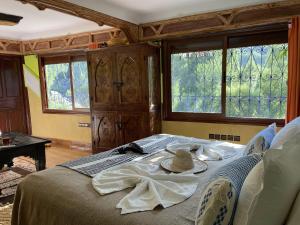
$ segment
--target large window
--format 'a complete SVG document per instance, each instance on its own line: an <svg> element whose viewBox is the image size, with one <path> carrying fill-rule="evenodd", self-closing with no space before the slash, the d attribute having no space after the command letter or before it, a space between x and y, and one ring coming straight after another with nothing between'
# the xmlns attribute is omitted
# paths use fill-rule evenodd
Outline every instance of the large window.
<svg viewBox="0 0 300 225"><path fill-rule="evenodd" d="M172 120L204 121L225 122L235 122L268 123L272 121L282 122L285 117L286 109L288 56L287 30L282 30L256 34L245 34L232 36L228 35L211 38L176 41L170 41L165 44L165 84L164 93L165 119Z"/></svg>
<svg viewBox="0 0 300 225"><path fill-rule="evenodd" d="M72 113L89 112L89 94L88 75L87 62L85 57L80 55L73 55L63 56L49 56L41 57L42 73L42 92L43 106L44 112L57 113Z"/></svg>

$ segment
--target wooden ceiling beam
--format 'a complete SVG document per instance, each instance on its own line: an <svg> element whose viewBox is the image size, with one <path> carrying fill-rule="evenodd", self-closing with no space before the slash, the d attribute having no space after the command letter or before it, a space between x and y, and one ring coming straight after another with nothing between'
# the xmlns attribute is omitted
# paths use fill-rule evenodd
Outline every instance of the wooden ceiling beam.
<svg viewBox="0 0 300 225"><path fill-rule="evenodd" d="M64 13L82 18L95 22L101 26L105 24L106 25L122 30L125 34L127 38L130 43L135 43L139 41L138 25L134 24L124 20L111 16L105 14L91 9L61 0L17 0L25 4L27 3L31 4L35 6L40 10L51 9Z"/></svg>
<svg viewBox="0 0 300 225"><path fill-rule="evenodd" d="M139 27L139 37L140 41L160 40L191 35L197 35L212 32L219 32L231 30L247 28L249 27L284 22L288 22L292 16L300 15L300 0L287 0L278 2L257 5L237 8L233 9L207 13L160 21L142 24Z"/></svg>

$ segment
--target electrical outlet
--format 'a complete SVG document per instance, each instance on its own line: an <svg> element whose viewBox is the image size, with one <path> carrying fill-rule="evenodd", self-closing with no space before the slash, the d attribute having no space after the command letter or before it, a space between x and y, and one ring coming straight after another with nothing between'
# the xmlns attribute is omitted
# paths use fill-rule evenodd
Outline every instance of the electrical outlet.
<svg viewBox="0 0 300 225"><path fill-rule="evenodd" d="M223 135L222 133L221 138L221 140L227 140L227 135Z"/></svg>
<svg viewBox="0 0 300 225"><path fill-rule="evenodd" d="M227 135L227 140L232 141L234 140L234 136L232 135Z"/></svg>
<svg viewBox="0 0 300 225"><path fill-rule="evenodd" d="M216 134L214 135L216 140L220 140L221 139L221 135L220 134Z"/></svg>
<svg viewBox="0 0 300 225"><path fill-rule="evenodd" d="M235 141L239 142L240 140L240 136L234 136L234 141Z"/></svg>
<svg viewBox="0 0 300 225"><path fill-rule="evenodd" d="M80 122L78 123L78 127L84 127L88 128L92 126L91 125L90 123Z"/></svg>

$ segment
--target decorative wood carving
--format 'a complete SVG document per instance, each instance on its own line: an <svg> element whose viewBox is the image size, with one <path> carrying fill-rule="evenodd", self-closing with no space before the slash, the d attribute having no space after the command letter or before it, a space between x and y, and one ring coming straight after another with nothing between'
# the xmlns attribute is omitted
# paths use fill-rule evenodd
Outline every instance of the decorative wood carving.
<svg viewBox="0 0 300 225"><path fill-rule="evenodd" d="M129 143L142 138L148 135L148 133L146 127L147 126L146 115L145 113L135 113L125 112L121 114L122 127L123 125L121 132L121 138L123 143Z"/></svg>
<svg viewBox="0 0 300 225"><path fill-rule="evenodd" d="M20 41L6 40L0 40L0 53L7 54L22 55L22 45Z"/></svg>
<svg viewBox="0 0 300 225"><path fill-rule="evenodd" d="M91 64L96 66L94 67L96 68L92 68L93 72L95 75L95 88L94 86L95 95L94 104L100 105L104 105L111 104L113 101L114 94L113 93L113 79L114 81L112 67L113 64L111 55L102 55L98 54L100 55L93 55L91 58Z"/></svg>
<svg viewBox="0 0 300 225"><path fill-rule="evenodd" d="M139 38L141 41L152 40L157 40L188 35L192 35L213 32L223 31L246 28L253 26L265 25L282 22L287 22L291 17L300 15L300 0L290 0L288 1L284 1L250 6L227 10L195 15L149 23L141 24Z"/></svg>
<svg viewBox="0 0 300 225"><path fill-rule="evenodd" d="M142 84L141 83L141 75L142 75L139 68L140 63L139 60L139 55L137 54L132 54L128 53L126 54L120 54L116 57L118 57L117 62L119 79L121 83L120 82L119 95L119 103L121 104L140 103L141 101Z"/></svg>
<svg viewBox="0 0 300 225"><path fill-rule="evenodd" d="M102 30L94 32L88 32L71 35L64 36L52 38L26 41L22 41L23 54L41 53L59 51L77 49L86 49L92 43L100 43L107 42L115 32L121 32L120 36L125 36L124 33L117 29L109 29L105 30Z"/></svg>
<svg viewBox="0 0 300 225"><path fill-rule="evenodd" d="M90 9L71 3L61 0L17 0L23 3L28 3L36 6L38 9L43 10L47 8L62 12L68 14L86 19L90 20L95 22L101 26L104 24L120 29L124 32L129 42L132 43L138 42L138 25L116 18L94 10Z"/></svg>
<svg viewBox="0 0 300 225"><path fill-rule="evenodd" d="M153 124L153 118L160 118L160 86L159 59L159 49L145 44L136 44L128 46L117 46L88 52L91 110L93 129L93 147L94 153L112 148L150 135L156 133L160 133L160 120L156 120L157 124ZM106 128L107 132L104 134L104 125L99 126L100 121L100 117L109 117L108 121L114 121L115 123L109 122L105 123L111 127ZM116 136L117 141L107 141ZM106 83L102 85L98 85L99 82ZM113 135L109 132L115 132Z"/></svg>
<svg viewBox="0 0 300 225"><path fill-rule="evenodd" d="M116 123L117 119L116 117L116 113L112 112L100 112L102 113L98 113L93 116L94 127L92 130L94 133L95 131L94 136L98 138L94 139L93 144L96 148L100 147L101 148L108 148L117 144L116 141L117 141L116 134Z"/></svg>

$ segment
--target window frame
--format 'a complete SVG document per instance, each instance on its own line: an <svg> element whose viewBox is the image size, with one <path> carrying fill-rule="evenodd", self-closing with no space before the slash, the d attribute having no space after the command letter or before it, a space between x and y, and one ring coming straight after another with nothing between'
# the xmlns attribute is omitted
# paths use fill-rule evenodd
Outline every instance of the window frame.
<svg viewBox="0 0 300 225"><path fill-rule="evenodd" d="M163 68L163 119L167 121L205 122L210 123L248 124L255 125L267 125L275 122L279 126L283 126L285 123L285 119L252 118L226 117L226 85L227 49L231 48L240 47L252 46L266 44L271 44L288 43L288 24L286 23L279 24L259 27L237 31L232 31L215 34L209 34L205 36L201 36L194 38L177 39L164 41L162 52L163 60L162 64ZM195 51L215 50L216 49L222 49L223 51L222 65L221 100L221 105L222 109L221 113L199 113L177 112L172 112L171 69L171 57L172 53L181 53ZM216 46L210 44L216 40L224 41L222 47L215 45Z"/></svg>
<svg viewBox="0 0 300 225"><path fill-rule="evenodd" d="M72 52L57 53L49 54L42 54L38 56L39 60L40 83L41 91L41 95L42 109L43 113L58 114L90 114L90 108L75 108L74 95L73 85L73 81L72 62L81 61L87 61L87 55L85 52L81 51L76 51ZM69 64L70 72L70 80L72 103L72 108L71 110L63 109L49 109L48 106L47 84L46 79L45 69L45 65L50 64L54 64L57 63L67 63ZM89 76L86 77L89 79Z"/></svg>

